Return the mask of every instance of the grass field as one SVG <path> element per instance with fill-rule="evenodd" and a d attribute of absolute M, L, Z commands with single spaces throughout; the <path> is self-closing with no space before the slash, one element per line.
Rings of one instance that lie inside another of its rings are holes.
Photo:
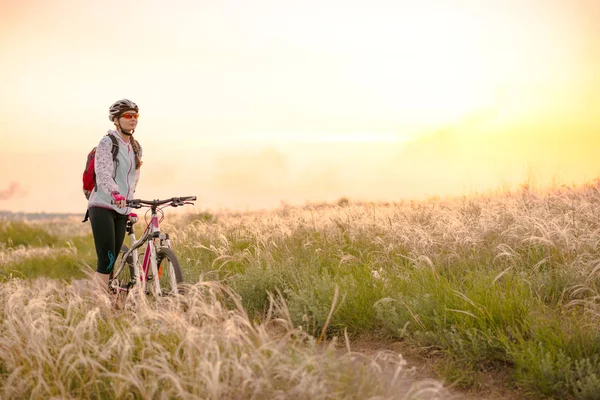
<path fill-rule="evenodd" d="M 378 335 L 398 342 L 433 362 L 438 378 L 469 390 L 484 390 L 490 375 L 502 376 L 502 384 L 527 398 L 600 399 L 600 181 L 579 187 L 563 187 L 545 191 L 523 188 L 517 192 L 459 198 L 383 204 L 355 204 L 344 199 L 334 205 L 316 205 L 254 213 L 198 214 L 166 219 L 163 229 L 169 233 L 192 290 L 182 298 L 153 300 L 134 295 L 123 310 L 114 311 L 106 297 L 80 293 L 69 281 L 83 278 L 95 259 L 89 227 L 76 221 L 4 222 L 0 234 L 0 272 L 3 276 L 0 347 L 0 382 L 6 398 L 27 396 L 94 397 L 129 395 L 133 398 L 186 397 L 225 398 L 398 398 L 444 394 L 438 383 L 426 381 L 423 393 L 408 394 L 398 388 L 402 379 L 390 380 L 389 371 L 404 371 L 397 354 L 386 352 L 358 364 L 353 352 L 336 353 L 331 339 L 341 347 L 362 335 Z"/>

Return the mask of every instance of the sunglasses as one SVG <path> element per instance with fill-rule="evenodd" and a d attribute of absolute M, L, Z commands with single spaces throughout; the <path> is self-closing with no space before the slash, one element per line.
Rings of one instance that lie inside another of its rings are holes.
<path fill-rule="evenodd" d="M 137 120 L 139 118 L 139 114 L 135 113 L 137 114 L 124 114 L 120 117 L 130 120 L 129 119 L 135 118 Z"/>

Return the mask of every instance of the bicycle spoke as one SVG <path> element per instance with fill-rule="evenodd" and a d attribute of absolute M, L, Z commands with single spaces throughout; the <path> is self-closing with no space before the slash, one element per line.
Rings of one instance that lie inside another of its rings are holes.
<path fill-rule="evenodd" d="M 132 285 L 134 278 L 133 258 L 131 256 L 127 258 L 125 264 L 121 267 L 122 258 L 128 250 L 127 246 L 123 244 L 115 265 L 116 270 L 110 274 L 110 281 L 109 285 L 112 292 L 116 294 L 123 292 L 127 292 Z"/>

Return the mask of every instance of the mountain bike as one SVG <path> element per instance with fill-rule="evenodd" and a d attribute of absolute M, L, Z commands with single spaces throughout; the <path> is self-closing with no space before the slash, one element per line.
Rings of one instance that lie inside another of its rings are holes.
<path fill-rule="evenodd" d="M 127 222 L 126 231 L 130 238 L 130 249 L 125 245 L 121 248 L 120 257 L 116 263 L 116 267 L 109 276 L 109 291 L 114 294 L 127 293 L 136 285 L 140 285 L 145 292 L 160 296 L 171 294 L 180 293 L 180 285 L 183 281 L 183 276 L 179 262 L 175 254 L 171 249 L 169 235 L 161 231 L 160 224 L 164 218 L 163 209 L 167 207 L 177 207 L 192 204 L 196 200 L 196 196 L 187 196 L 185 197 L 175 197 L 163 200 L 148 200 L 134 199 L 126 201 L 126 206 L 135 209 L 146 207 L 150 208 L 146 213 L 150 212 L 150 222 L 145 218 L 147 225 L 141 237 L 136 239 L 132 220 Z M 145 246 L 145 251 L 139 255 L 137 250 Z M 138 260 L 142 260 L 141 265 Z"/>

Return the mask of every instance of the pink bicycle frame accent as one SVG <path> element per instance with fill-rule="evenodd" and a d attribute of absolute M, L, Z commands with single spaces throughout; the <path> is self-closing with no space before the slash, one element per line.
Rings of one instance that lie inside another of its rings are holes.
<path fill-rule="evenodd" d="M 150 268 L 151 260 L 151 254 L 152 250 L 151 247 L 153 243 L 149 240 L 146 245 L 146 248 L 142 265 L 142 270 L 140 274 L 140 281 L 146 281 L 148 274 L 148 269 Z M 158 216 L 153 216 L 151 222 L 147 228 L 150 232 L 148 233 L 152 236 L 156 232 L 160 232 Z"/>

